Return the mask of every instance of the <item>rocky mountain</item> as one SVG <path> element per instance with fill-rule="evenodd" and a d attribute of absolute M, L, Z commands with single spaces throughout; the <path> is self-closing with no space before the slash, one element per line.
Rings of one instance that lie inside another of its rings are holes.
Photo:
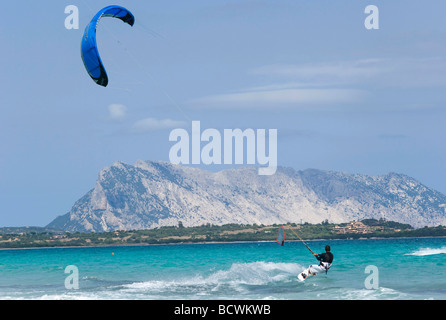
<path fill-rule="evenodd" d="M 180 220 L 184 226 L 194 226 L 208 223 L 218 225 L 230 223 L 249 224 L 281 224 L 289 222 L 301 223 L 305 222 L 318 223 L 327 220 L 334 223 L 338 223 L 367 218 L 381 218 L 409 224 L 415 227 L 446 225 L 446 196 L 405 175 L 392 173 L 381 176 L 372 176 L 311 169 L 299 171 L 289 168 L 279 168 L 275 174 L 270 176 L 260 176 L 254 167 L 226 170 L 215 173 L 200 169 L 171 164 L 167 162 L 138 161 L 133 165 L 117 162 L 101 171 L 94 187 L 75 203 L 70 212 L 55 219 L 46 227 L 70 231 L 95 232 L 154 228 L 159 226 L 178 225 Z"/>

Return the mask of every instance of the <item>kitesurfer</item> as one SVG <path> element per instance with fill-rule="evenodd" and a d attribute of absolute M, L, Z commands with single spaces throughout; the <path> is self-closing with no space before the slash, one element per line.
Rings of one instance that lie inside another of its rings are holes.
<path fill-rule="evenodd" d="M 322 272 L 327 272 L 328 270 L 331 266 L 333 259 L 333 254 L 331 253 L 331 249 L 329 245 L 325 245 L 325 252 L 320 254 L 313 253 L 313 254 L 320 263 L 319 265 L 310 265 L 309 268 L 309 273 L 313 275 L 315 275 Z"/>

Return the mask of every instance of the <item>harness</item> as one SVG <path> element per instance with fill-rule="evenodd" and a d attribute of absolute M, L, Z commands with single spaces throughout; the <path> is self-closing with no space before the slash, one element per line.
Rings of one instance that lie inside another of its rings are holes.
<path fill-rule="evenodd" d="M 327 274 L 329 269 L 331 266 L 331 262 L 327 262 L 323 261 L 325 257 L 326 258 L 327 258 L 327 254 L 322 255 L 319 256 L 322 256 L 322 261 L 321 259 L 320 262 L 320 266 L 321 266 L 325 268 L 326 275 Z M 328 259 L 331 260 L 332 260 L 332 254 L 330 254 Z"/>
<path fill-rule="evenodd" d="M 320 265 L 321 267 L 322 265 L 325 269 L 326 274 L 327 274 L 330 267 L 331 267 L 331 263 L 326 262 L 322 262 L 321 260 Z"/>

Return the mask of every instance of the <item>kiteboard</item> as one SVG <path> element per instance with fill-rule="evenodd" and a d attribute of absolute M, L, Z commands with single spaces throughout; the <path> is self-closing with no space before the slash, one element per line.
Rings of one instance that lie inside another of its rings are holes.
<path fill-rule="evenodd" d="M 312 276 L 315 274 L 310 273 L 310 269 L 308 268 L 306 269 L 298 275 L 298 279 L 303 282 L 306 279 L 310 276 Z"/>

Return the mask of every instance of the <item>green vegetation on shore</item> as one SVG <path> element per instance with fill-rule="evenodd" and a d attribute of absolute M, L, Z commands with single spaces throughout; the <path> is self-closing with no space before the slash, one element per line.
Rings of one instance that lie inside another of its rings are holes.
<path fill-rule="evenodd" d="M 277 229 L 279 225 L 266 226 L 262 225 L 247 225 L 231 224 L 216 226 L 208 224 L 196 227 L 186 227 L 180 222 L 178 226 L 164 227 L 154 229 L 142 230 L 118 231 L 95 233 L 66 232 L 35 227 L 31 228 L 0 228 L 0 248 L 62 247 L 75 246 L 135 245 L 142 244 L 162 244 L 210 242 L 261 241 L 274 241 L 277 236 Z M 367 219 L 360 222 L 354 222 L 339 224 L 333 224 L 326 222 L 319 224 L 287 224 L 285 228 L 293 228 L 305 240 L 317 239 L 347 239 L 370 238 L 415 237 L 427 237 L 446 236 L 446 227 L 442 226 L 414 229 L 410 225 L 384 220 Z M 298 240 L 293 232 L 286 232 L 286 240 Z"/>

